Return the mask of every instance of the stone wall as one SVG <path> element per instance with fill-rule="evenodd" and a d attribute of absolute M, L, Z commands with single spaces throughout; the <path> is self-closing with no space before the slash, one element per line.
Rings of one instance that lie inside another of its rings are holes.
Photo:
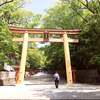
<path fill-rule="evenodd" d="M 76 82 L 79 83 L 98 83 L 99 74 L 98 74 L 97 70 L 76 70 L 75 72 Z"/>
<path fill-rule="evenodd" d="M 15 72 L 13 72 L 1 71 L 0 74 L 0 85 L 14 85 L 15 83 Z"/>

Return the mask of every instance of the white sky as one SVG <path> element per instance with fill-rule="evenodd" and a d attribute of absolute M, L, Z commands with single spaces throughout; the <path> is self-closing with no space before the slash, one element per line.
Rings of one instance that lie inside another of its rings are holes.
<path fill-rule="evenodd" d="M 31 0 L 31 1 L 26 3 L 24 7 L 26 9 L 30 10 L 35 13 L 41 13 L 41 14 L 45 12 L 45 10 L 51 7 L 55 4 L 57 0 Z"/>

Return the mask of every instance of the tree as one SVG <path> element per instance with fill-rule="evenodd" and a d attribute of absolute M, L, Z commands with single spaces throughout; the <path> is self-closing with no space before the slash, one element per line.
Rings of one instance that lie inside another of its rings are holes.
<path fill-rule="evenodd" d="M 74 10 L 79 16 L 83 18 L 83 22 L 81 26 L 82 31 L 79 37 L 80 41 L 80 42 L 76 51 L 76 55 L 73 56 L 75 57 L 74 64 L 78 66 L 78 68 L 99 68 L 100 62 L 100 50 L 99 52 L 100 48 L 99 49 L 100 45 L 100 38 L 99 40 L 100 34 L 99 35 L 100 29 L 99 27 L 100 23 L 100 18 L 99 20 L 100 14 L 100 1 L 98 0 L 73 0 L 75 1 L 69 0 L 71 4 L 71 8 L 73 9 L 74 7 Z M 84 13 L 80 15 L 81 14 L 77 13 L 78 11 L 82 10 Z M 65 4 L 67 1 L 68 0 L 64 0 Z"/>
<path fill-rule="evenodd" d="M 8 63 L 9 64 L 13 64 L 15 63 L 15 59 L 19 59 L 20 57 L 19 46 L 15 43 L 12 41 L 12 36 L 13 36 L 12 34 L 9 30 L 9 21 L 11 17 L 12 16 L 10 16 L 16 6 L 19 6 L 16 4 L 19 4 L 19 2 L 20 1 L 16 0 L 13 2 L 13 0 L 9 0 L 3 1 L 4 0 L 0 1 L 1 6 L 0 7 L 0 67 L 2 70 L 4 62 Z"/>
<path fill-rule="evenodd" d="M 12 63 L 16 64 L 16 63 L 20 64 L 19 63 L 21 56 L 21 54 L 22 44 L 16 43 L 12 41 L 12 39 L 14 36 L 18 37 L 22 37 L 18 35 L 15 35 L 9 31 L 9 26 L 12 25 L 10 26 L 14 25 L 19 27 L 23 27 L 32 28 L 38 25 L 41 15 L 37 14 L 33 14 L 31 11 L 27 11 L 27 10 L 21 8 L 23 5 L 25 0 L 10 0 L 6 1 L 8 0 L 4 1 L 2 1 L 4 0 L 0 1 L 1 4 L 0 9 L 0 22 L 1 20 L 0 27 L 0 41 L 1 39 L 0 46 L 1 50 L 0 48 L 1 53 L 0 51 L 0 56 L 1 62 L 8 62 L 9 64 Z"/>
<path fill-rule="evenodd" d="M 21 8 L 17 10 L 11 14 L 11 19 L 9 21 L 10 24 L 16 26 L 20 27 L 33 28 L 37 26 L 40 20 L 41 16 L 42 15 L 36 14 L 35 14 L 32 12 Z"/>
<path fill-rule="evenodd" d="M 47 64 L 46 62 L 47 69 L 52 69 L 57 70 L 65 68 L 64 67 L 64 61 L 65 63 L 64 57 L 63 44 L 62 43 L 60 44 L 55 43 L 57 44 L 55 44 L 53 43 L 49 46 L 47 46 L 43 48 L 45 53 L 45 55 L 47 58 Z"/>
<path fill-rule="evenodd" d="M 52 8 L 51 8 L 48 10 L 46 15 L 44 16 L 42 25 L 44 25 L 41 27 L 48 28 L 67 29 L 73 29 L 80 28 L 82 23 L 82 18 L 74 12 L 74 10 L 70 7 L 71 5 L 72 4 L 61 2 L 59 3 L 55 6 Z M 47 48 L 43 48 L 45 49 L 45 53 L 47 57 L 47 59 L 49 63 L 47 65 L 49 68 L 57 70 L 55 69 L 64 69 L 65 67 L 64 51 L 64 49 L 63 44 L 57 43 L 56 44 L 52 43 L 50 44 L 52 45 L 45 47 Z M 71 60 L 73 56 L 74 57 L 75 54 L 75 51 L 74 50 L 76 49 L 75 45 L 71 44 L 70 43 L 71 56 Z M 73 57 L 73 61 L 75 59 Z M 75 62 L 72 62 L 72 63 L 73 64 Z M 81 11 L 80 13 L 82 13 Z"/>
<path fill-rule="evenodd" d="M 6 22 L 3 20 L 0 21 L 1 22 L 0 25 L 0 62 L 2 67 L 4 62 L 5 62 L 10 64 L 14 62 L 12 61 L 13 59 L 12 58 L 15 53 L 18 53 L 15 51 L 17 51 L 15 43 L 12 41 L 12 34 L 10 32 Z"/>
<path fill-rule="evenodd" d="M 42 68 L 43 69 L 47 66 L 45 64 L 46 60 L 46 56 L 45 56 L 43 51 L 39 49 L 34 46 L 33 48 L 28 49 L 28 56 L 27 61 L 30 66 L 30 68 L 37 69 Z"/>
<path fill-rule="evenodd" d="M 14 1 L 15 0 L 5 0 L 7 1 L 1 0 L 0 2 L 0 6 L 2 6 L 8 3 L 10 3 Z"/>
<path fill-rule="evenodd" d="M 48 28 L 53 28 L 68 29 L 79 28 L 80 27 L 81 19 L 70 7 L 70 4 L 68 3 L 64 4 L 66 3 L 59 3 L 52 8 L 50 8 L 47 12 L 47 13 L 44 17 L 42 23 L 43 21 L 43 27 Z"/>

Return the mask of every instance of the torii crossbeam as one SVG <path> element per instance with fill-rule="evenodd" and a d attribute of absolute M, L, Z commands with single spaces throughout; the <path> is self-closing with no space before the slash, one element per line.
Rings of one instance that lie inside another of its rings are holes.
<path fill-rule="evenodd" d="M 24 34 L 24 38 L 13 38 L 13 41 L 22 42 L 23 42 L 22 54 L 21 59 L 20 65 L 19 76 L 17 82 L 17 84 L 22 84 L 24 80 L 25 69 L 26 61 L 27 54 L 28 42 L 34 42 L 32 41 L 37 42 L 63 42 L 64 44 L 65 60 L 66 67 L 66 71 L 67 83 L 70 84 L 68 85 L 73 84 L 72 74 L 71 63 L 70 58 L 69 43 L 78 43 L 78 39 L 74 39 L 68 38 L 68 34 L 71 35 L 75 35 L 79 33 L 81 31 L 78 29 L 69 30 L 55 29 L 42 29 L 38 28 L 30 29 L 26 28 L 14 27 L 9 27 L 9 30 L 14 33 L 17 34 Z M 43 34 L 44 36 L 44 38 L 30 38 L 29 39 L 28 34 Z M 61 35 L 61 37 L 59 38 L 53 38 L 49 36 L 54 34 L 55 35 Z"/>

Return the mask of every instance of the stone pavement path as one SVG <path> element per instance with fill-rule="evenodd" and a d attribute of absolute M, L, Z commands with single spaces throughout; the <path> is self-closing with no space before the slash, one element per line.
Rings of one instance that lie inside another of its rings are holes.
<path fill-rule="evenodd" d="M 64 82 L 60 83 L 60 85 L 58 89 L 55 88 L 54 83 L 52 80 L 51 76 L 47 74 L 39 73 L 35 75 L 30 78 L 29 78 L 25 80 L 23 85 L 17 86 L 0 86 L 0 99 L 10 99 L 14 100 L 15 99 L 20 100 L 24 99 L 23 100 L 27 99 L 28 100 L 55 100 L 60 99 L 58 100 L 67 99 L 100 99 L 100 86 L 90 85 L 75 84 L 71 86 L 69 86 L 65 83 Z"/>

